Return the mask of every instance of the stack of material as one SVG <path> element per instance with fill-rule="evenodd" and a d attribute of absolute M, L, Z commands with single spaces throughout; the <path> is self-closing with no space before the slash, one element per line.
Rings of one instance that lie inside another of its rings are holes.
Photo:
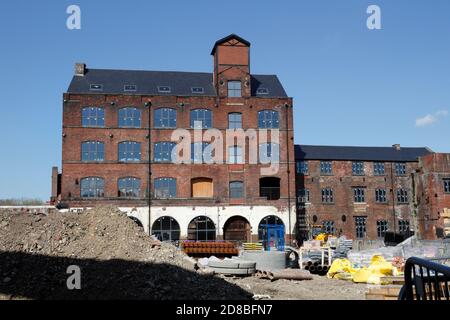
<path fill-rule="evenodd" d="M 214 255 L 214 256 L 229 257 L 233 256 L 238 255 L 239 252 L 234 243 L 228 242 L 183 242 L 182 245 L 183 251 L 190 256 L 197 257 L 208 257 Z"/>
<path fill-rule="evenodd" d="M 402 285 L 389 285 L 385 286 L 378 286 L 370 287 L 366 293 L 366 300 L 398 300 L 398 299 Z"/>
<path fill-rule="evenodd" d="M 320 265 L 320 263 L 318 262 L 307 261 L 306 266 L 303 268 L 308 271 L 312 274 L 315 274 L 320 276 L 324 276 L 328 273 L 329 267 L 330 266 L 324 265 Z"/>
<path fill-rule="evenodd" d="M 243 249 L 247 251 L 261 251 L 263 250 L 263 246 L 262 243 L 243 243 Z"/>
<path fill-rule="evenodd" d="M 334 250 L 333 259 L 335 259 L 346 258 L 348 254 L 349 251 L 352 250 L 353 245 L 353 241 L 350 239 L 340 238 L 338 241 L 338 243 L 336 249 Z"/>
<path fill-rule="evenodd" d="M 240 259 L 230 259 L 222 260 L 210 259 L 208 263 L 208 268 L 212 269 L 215 273 L 227 275 L 231 275 L 248 276 L 256 273 L 256 262 L 242 260 Z"/>

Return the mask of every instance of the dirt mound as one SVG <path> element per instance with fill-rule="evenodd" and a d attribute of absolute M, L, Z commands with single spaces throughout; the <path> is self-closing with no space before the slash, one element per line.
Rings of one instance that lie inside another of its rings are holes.
<path fill-rule="evenodd" d="M 153 240 L 134 222 L 114 206 L 96 208 L 82 213 L 52 213 L 48 215 L 16 213 L 5 211 L 0 211 L 0 294 L 5 298 L 42 298 L 46 299 L 71 298 L 76 299 L 80 298 L 101 299 L 105 298 L 134 299 L 243 299 L 250 297 L 247 292 L 215 276 L 207 276 L 196 273 L 191 259 L 173 245 Z M 69 291 L 66 285 L 67 275 L 66 270 L 69 265 L 79 265 L 82 271 L 82 290 Z"/>

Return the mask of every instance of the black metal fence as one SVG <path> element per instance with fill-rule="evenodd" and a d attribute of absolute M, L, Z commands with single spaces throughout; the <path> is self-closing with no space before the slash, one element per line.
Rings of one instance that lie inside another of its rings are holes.
<path fill-rule="evenodd" d="M 414 257 L 413 257 L 406 260 L 404 275 L 405 273 L 405 283 L 400 293 L 399 300 L 445 300 L 450 301 L 449 285 L 450 279 L 450 267 L 435 262 Z"/>

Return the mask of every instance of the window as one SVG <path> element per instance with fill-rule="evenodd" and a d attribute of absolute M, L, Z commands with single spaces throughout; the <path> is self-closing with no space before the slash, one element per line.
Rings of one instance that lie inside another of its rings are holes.
<path fill-rule="evenodd" d="M 364 162 L 352 162 L 352 174 L 357 176 L 361 176 L 365 174 L 364 166 Z"/>
<path fill-rule="evenodd" d="M 265 177 L 260 179 L 260 197 L 264 197 L 268 200 L 276 200 L 280 199 L 280 179 L 275 177 Z"/>
<path fill-rule="evenodd" d="M 259 95 L 267 95 L 269 94 L 269 90 L 266 88 L 259 88 L 256 90 L 256 94 Z"/>
<path fill-rule="evenodd" d="M 125 108 L 119 109 L 119 127 L 128 127 L 137 128 L 141 127 L 141 112 L 139 109 L 131 107 L 127 107 Z"/>
<path fill-rule="evenodd" d="M 126 162 L 140 161 L 141 159 L 141 143 L 137 142 L 129 141 L 125 141 L 127 142 L 123 142 L 119 143 L 119 161 Z"/>
<path fill-rule="evenodd" d="M 297 162 L 296 163 L 296 169 L 298 174 L 302 174 L 304 175 L 308 174 L 309 166 L 307 161 L 299 161 Z"/>
<path fill-rule="evenodd" d="M 196 178 L 191 180 L 191 190 L 192 194 L 191 194 L 193 198 L 212 198 L 214 193 L 213 186 L 213 180 L 209 178 Z"/>
<path fill-rule="evenodd" d="M 242 147 L 236 146 L 231 146 L 233 147 L 229 147 L 229 156 L 228 163 L 231 164 L 242 164 L 244 163 L 243 158 Z"/>
<path fill-rule="evenodd" d="M 171 93 L 171 88 L 168 86 L 158 86 L 158 92 L 161 93 Z"/>
<path fill-rule="evenodd" d="M 407 190 L 403 189 L 398 189 L 397 192 L 397 202 L 400 204 L 407 204 L 408 202 L 408 194 Z"/>
<path fill-rule="evenodd" d="M 244 186 L 243 182 L 239 181 L 233 181 L 235 182 L 230 182 L 229 188 L 230 196 L 231 199 L 239 199 L 244 197 Z"/>
<path fill-rule="evenodd" d="M 175 109 L 167 108 L 159 108 L 154 111 L 154 127 L 157 128 L 176 128 L 177 124 L 177 113 Z"/>
<path fill-rule="evenodd" d="M 323 225 L 324 231 L 325 233 L 331 235 L 335 234 L 335 225 L 334 221 L 323 221 Z"/>
<path fill-rule="evenodd" d="M 323 203 L 332 203 L 334 202 L 333 193 L 333 189 L 329 188 L 326 188 L 321 190 L 322 202 Z"/>
<path fill-rule="evenodd" d="M 307 189 L 298 189 L 297 194 L 299 204 L 300 203 L 309 203 L 310 201 L 310 191 Z"/>
<path fill-rule="evenodd" d="M 214 222 L 209 218 L 205 216 L 201 216 L 194 219 L 189 223 L 188 228 L 188 240 L 199 241 L 210 241 L 216 239 L 216 230 Z"/>
<path fill-rule="evenodd" d="M 176 155 L 175 154 L 171 154 L 175 151 L 176 143 L 172 142 L 159 142 L 154 144 L 154 161 L 157 162 L 171 162 L 177 160 L 175 159 Z"/>
<path fill-rule="evenodd" d="M 410 233 L 410 222 L 407 220 L 399 220 L 398 223 L 399 233 L 405 235 L 409 235 Z"/>
<path fill-rule="evenodd" d="M 406 163 L 395 163 L 395 172 L 397 176 L 405 176 L 406 174 Z"/>
<path fill-rule="evenodd" d="M 103 142 L 95 141 L 88 141 L 82 143 L 82 161 L 92 162 L 99 161 L 104 161 L 104 144 Z"/>
<path fill-rule="evenodd" d="M 355 220 L 355 224 L 356 238 L 358 239 L 362 239 L 366 237 L 366 231 L 367 217 L 355 217 L 354 220 Z"/>
<path fill-rule="evenodd" d="M 388 225 L 388 221 L 384 220 L 380 220 L 378 221 L 377 222 L 377 236 L 380 238 L 384 238 L 384 237 L 386 233 L 389 229 Z"/>
<path fill-rule="evenodd" d="M 258 127 L 261 129 L 274 129 L 279 128 L 279 114 L 277 111 L 269 110 L 266 110 L 258 112 Z"/>
<path fill-rule="evenodd" d="M 232 113 L 228 114 L 228 128 L 231 129 L 241 129 L 242 127 L 242 114 L 240 113 Z"/>
<path fill-rule="evenodd" d="M 387 202 L 386 189 L 376 189 L 375 192 L 375 198 L 377 203 L 385 203 Z"/>
<path fill-rule="evenodd" d="M 137 86 L 135 85 L 124 85 L 124 92 L 136 92 L 137 90 Z"/>
<path fill-rule="evenodd" d="M 176 196 L 176 179 L 172 178 L 158 178 L 154 180 L 154 197 L 157 199 L 162 199 L 175 198 Z"/>
<path fill-rule="evenodd" d="M 321 161 L 320 164 L 320 171 L 321 175 L 331 175 L 333 174 L 332 167 L 332 162 L 330 161 Z"/>
<path fill-rule="evenodd" d="M 180 238 L 180 227 L 177 221 L 171 217 L 165 216 L 160 218 L 155 221 L 152 227 L 152 234 L 156 236 L 160 241 L 178 241 Z"/>
<path fill-rule="evenodd" d="M 264 164 L 271 163 L 278 163 L 279 161 L 279 144 L 273 143 L 266 143 L 264 144 L 260 144 L 259 147 L 259 156 L 260 162 Z"/>
<path fill-rule="evenodd" d="M 197 142 L 191 144 L 191 160 L 192 162 L 197 164 L 206 163 L 211 163 L 213 159 L 212 158 L 211 146 L 206 142 Z"/>
<path fill-rule="evenodd" d="M 202 87 L 192 87 L 191 90 L 192 93 L 195 94 L 203 94 L 204 92 L 204 88 Z"/>
<path fill-rule="evenodd" d="M 240 97 L 242 96 L 241 91 L 241 82 L 239 81 L 228 81 L 228 97 Z"/>
<path fill-rule="evenodd" d="M 197 110 L 192 110 L 190 113 L 190 127 L 199 129 L 200 128 L 206 129 L 212 127 L 212 113 L 210 110 L 204 109 L 195 109 Z"/>
<path fill-rule="evenodd" d="M 444 179 L 444 192 L 446 193 L 450 193 L 450 179 Z"/>
<path fill-rule="evenodd" d="M 353 188 L 354 200 L 355 203 L 364 203 L 365 201 L 365 188 L 357 187 L 359 188 Z"/>
<path fill-rule="evenodd" d="M 86 107 L 82 109 L 82 126 L 85 127 L 103 127 L 105 124 L 105 120 L 104 109 L 99 107 Z"/>
<path fill-rule="evenodd" d="M 385 175 L 385 164 L 381 162 L 374 162 L 373 166 L 374 168 L 374 175 L 379 176 Z"/>
<path fill-rule="evenodd" d="M 104 197 L 104 180 L 103 178 L 95 177 L 87 177 L 81 179 L 81 192 L 80 194 L 82 198 L 95 198 Z"/>
<path fill-rule="evenodd" d="M 103 85 L 99 84 L 91 84 L 90 87 L 90 91 L 102 91 L 103 89 Z"/>
<path fill-rule="evenodd" d="M 127 178 L 122 178 L 118 180 L 118 193 L 119 197 L 139 197 L 141 189 L 140 185 L 141 183 L 140 179 L 132 177 L 125 177 Z"/>

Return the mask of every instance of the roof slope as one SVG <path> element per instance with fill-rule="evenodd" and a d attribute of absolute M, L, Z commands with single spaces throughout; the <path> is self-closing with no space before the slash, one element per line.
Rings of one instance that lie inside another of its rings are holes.
<path fill-rule="evenodd" d="M 108 70 L 102 69 L 87 69 L 85 76 L 74 76 L 68 88 L 68 93 L 97 93 L 120 94 L 129 93 L 141 95 L 166 95 L 189 96 L 216 96 L 216 91 L 213 85 L 213 73 L 187 72 L 159 71 Z M 288 97 L 278 78 L 276 75 L 252 75 L 251 81 L 252 85 L 251 91 L 253 96 L 268 97 Z M 136 91 L 132 92 L 125 92 L 124 85 L 136 85 Z M 171 88 L 170 93 L 158 92 L 158 86 L 166 86 Z M 203 93 L 192 93 L 192 87 L 199 87 L 203 88 Z M 102 90 L 90 90 L 90 86 L 94 84 L 97 85 L 102 85 Z M 268 90 L 268 94 L 257 94 L 257 89 L 264 88 Z"/>
<path fill-rule="evenodd" d="M 398 150 L 393 147 L 366 147 L 344 146 L 323 146 L 301 145 L 295 145 L 295 156 L 297 160 L 337 160 L 370 161 L 399 161 L 410 162 L 417 161 L 418 157 L 433 153 L 430 149 L 423 147 L 414 148 L 402 147 Z"/>

